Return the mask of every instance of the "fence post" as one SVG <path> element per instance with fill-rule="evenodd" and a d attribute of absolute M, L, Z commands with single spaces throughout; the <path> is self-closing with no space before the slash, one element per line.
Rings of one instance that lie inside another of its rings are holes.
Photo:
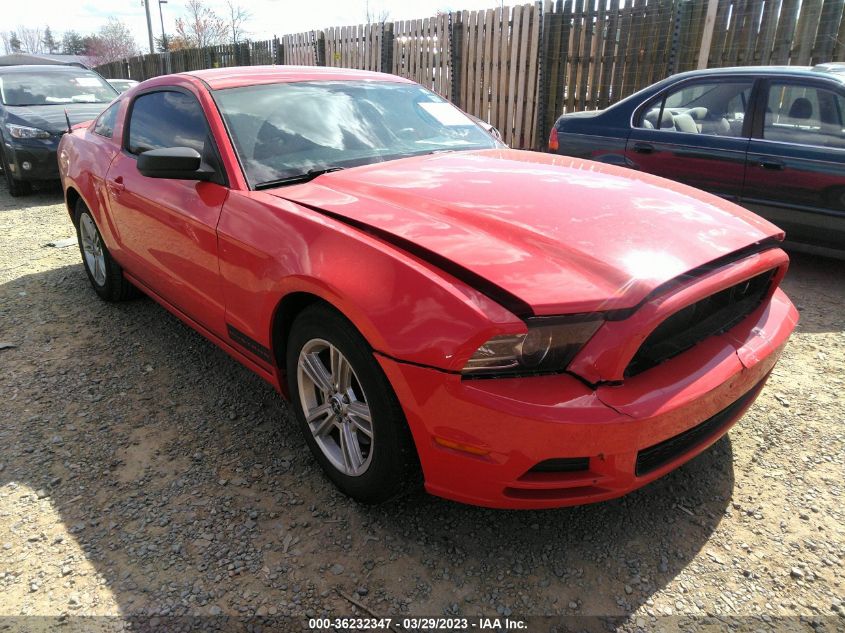
<path fill-rule="evenodd" d="M 382 27 L 381 49 L 380 53 L 381 61 L 381 72 L 388 73 L 392 73 L 393 67 L 394 29 L 394 24 L 385 22 L 381 25 Z"/>
<path fill-rule="evenodd" d="M 273 41 L 273 60 L 276 65 L 283 65 L 285 62 L 285 52 L 282 43 L 278 37 L 274 36 Z"/>
<path fill-rule="evenodd" d="M 674 23 L 672 33 L 670 53 L 668 63 L 668 68 L 669 74 L 676 74 L 678 71 L 678 66 L 680 55 L 681 26 L 683 19 L 687 12 L 690 4 L 687 0 L 680 0 L 675 7 Z"/>
<path fill-rule="evenodd" d="M 531 149 L 542 148 L 545 143 L 546 136 L 548 101 L 547 97 L 548 87 L 547 67 L 549 42 L 549 30 L 546 23 L 550 16 L 545 10 L 544 2 L 537 2 L 538 9 L 539 31 L 538 37 L 539 41 L 537 60 L 537 98 L 535 106 L 535 144 Z M 595 57 L 598 58 L 598 50 Z"/>
<path fill-rule="evenodd" d="M 326 66 L 326 53 L 325 34 L 322 30 L 315 32 L 314 46 L 315 44 L 315 57 L 317 66 Z"/>
<path fill-rule="evenodd" d="M 463 45 L 463 33 L 460 12 L 449 12 L 449 27 L 450 51 L 449 70 L 450 68 L 450 91 L 451 101 L 459 107 L 465 106 L 461 102 L 461 87 L 463 78 L 461 74 L 462 69 L 461 64 Z"/>

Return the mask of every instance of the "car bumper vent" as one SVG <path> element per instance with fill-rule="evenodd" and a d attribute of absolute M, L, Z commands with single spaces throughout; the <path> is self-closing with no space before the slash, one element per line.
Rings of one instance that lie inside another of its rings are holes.
<path fill-rule="evenodd" d="M 589 457 L 578 457 L 576 458 L 558 458 L 550 459 L 540 462 L 530 469 L 529 473 L 563 473 L 587 471 L 589 467 Z"/>
<path fill-rule="evenodd" d="M 638 452 L 636 461 L 635 472 L 637 477 L 643 476 L 671 462 L 712 437 L 733 421 L 741 410 L 752 401 L 762 387 L 764 381 L 760 381 L 755 387 L 718 413 L 684 432 Z"/>
<path fill-rule="evenodd" d="M 682 309 L 669 317 L 658 326 L 643 343 L 626 368 L 625 377 L 631 377 L 655 366 L 685 351 L 706 338 L 727 331 L 741 321 L 759 306 L 768 293 L 775 270 L 771 270 L 711 295 Z"/>

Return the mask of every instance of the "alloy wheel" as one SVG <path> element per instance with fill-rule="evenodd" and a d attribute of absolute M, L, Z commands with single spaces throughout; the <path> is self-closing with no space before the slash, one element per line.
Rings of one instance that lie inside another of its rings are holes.
<path fill-rule="evenodd" d="M 82 244 L 82 248 L 85 259 L 85 263 L 95 282 L 98 286 L 104 286 L 106 279 L 106 270 L 105 257 L 101 238 L 91 217 L 88 213 L 83 213 L 80 218 L 80 237 Z"/>
<path fill-rule="evenodd" d="M 305 419 L 318 447 L 336 469 L 348 476 L 358 476 L 366 472 L 372 460 L 374 438 L 370 407 L 352 366 L 338 348 L 324 339 L 311 339 L 300 350 L 297 366 L 297 385 Z"/>

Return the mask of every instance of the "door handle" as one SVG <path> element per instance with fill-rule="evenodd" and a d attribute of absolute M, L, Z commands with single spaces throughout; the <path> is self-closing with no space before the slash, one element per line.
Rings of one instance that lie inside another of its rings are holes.
<path fill-rule="evenodd" d="M 107 186 L 110 192 L 114 195 L 118 195 L 125 190 L 125 186 L 123 183 L 123 177 L 119 176 L 113 179 L 109 179 L 107 182 Z"/>
<path fill-rule="evenodd" d="M 649 143 L 635 143 L 633 147 L 633 151 L 644 154 L 651 154 L 654 150 L 654 146 Z"/>
<path fill-rule="evenodd" d="M 758 161 L 758 166 L 770 170 L 782 170 L 785 166 L 783 162 L 778 160 L 770 159 L 762 159 Z"/>

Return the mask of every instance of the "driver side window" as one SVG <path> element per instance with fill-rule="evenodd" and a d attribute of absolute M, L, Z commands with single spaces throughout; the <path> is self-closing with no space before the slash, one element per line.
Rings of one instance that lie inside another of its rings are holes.
<path fill-rule="evenodd" d="M 181 92 L 171 91 L 160 91 L 141 95 L 135 99 L 130 115 L 127 148 L 129 152 L 136 155 L 149 150 L 170 147 L 189 147 L 204 155 L 205 144 L 209 133 L 204 113 L 195 98 Z"/>
<path fill-rule="evenodd" d="M 741 137 L 753 83 L 749 81 L 711 81 L 691 84 L 687 83 L 680 87 L 670 90 L 649 105 L 641 116 L 638 127 L 642 128 L 690 134 L 700 134 L 727 137 Z"/>

